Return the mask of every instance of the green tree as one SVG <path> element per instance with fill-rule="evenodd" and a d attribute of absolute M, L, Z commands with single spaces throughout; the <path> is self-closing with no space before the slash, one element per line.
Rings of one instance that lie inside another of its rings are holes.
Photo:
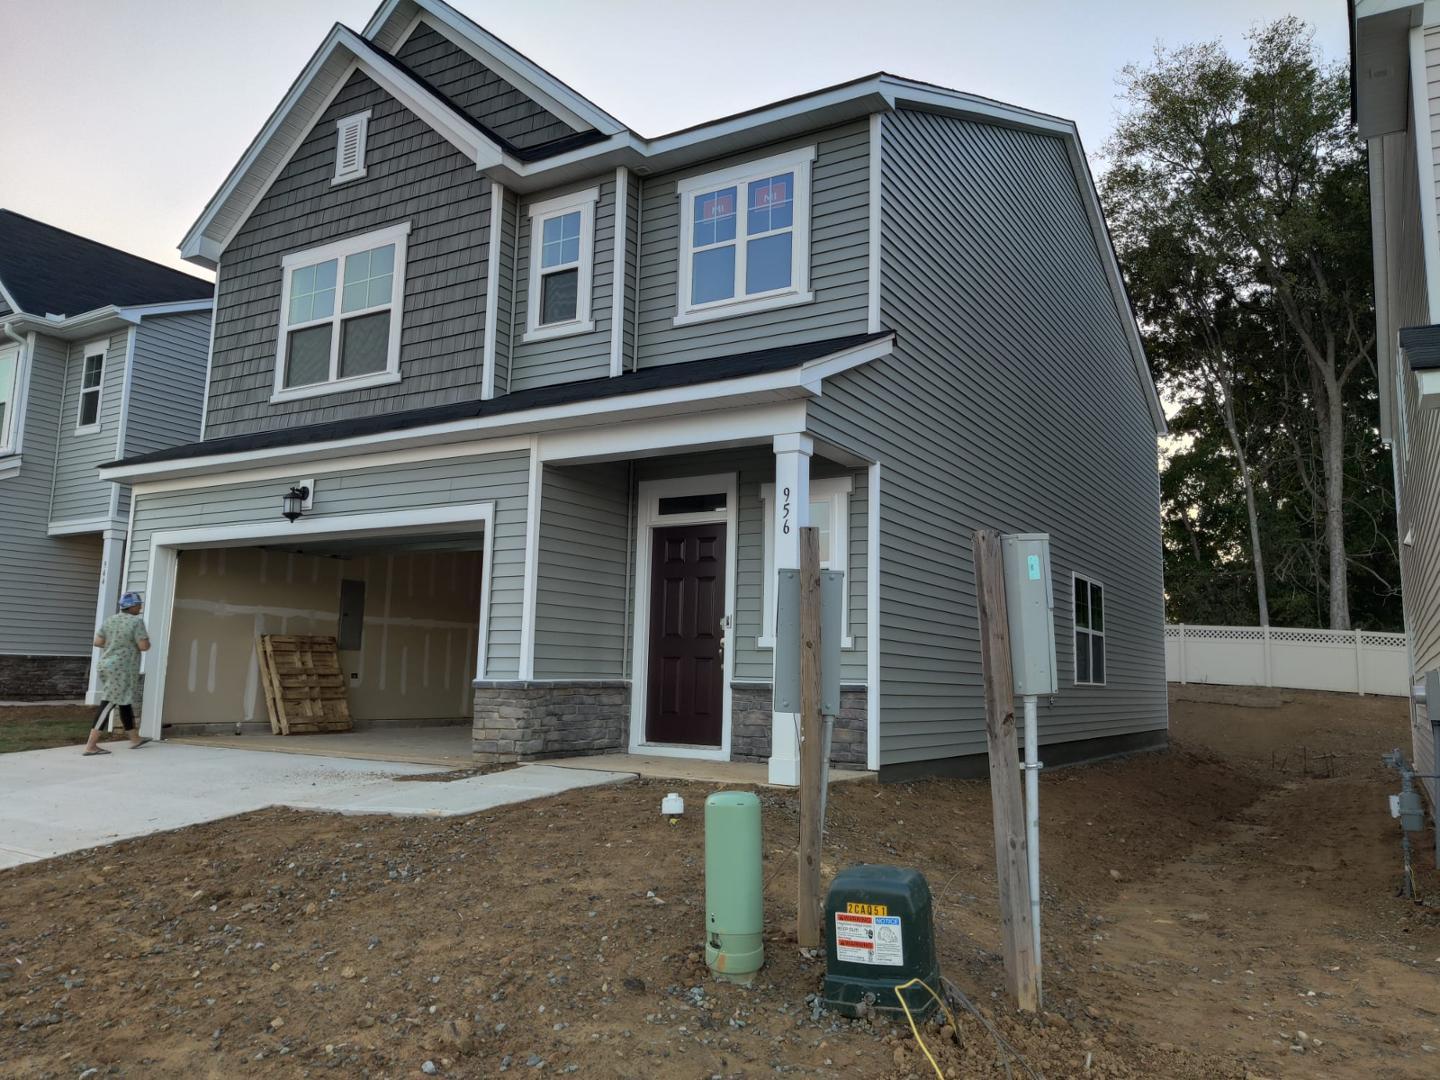
<path fill-rule="evenodd" d="M 1272 585 L 1286 581 L 1285 618 L 1323 596 L 1322 618 L 1335 630 L 1352 626 L 1350 567 L 1357 560 L 1375 580 L 1365 585 L 1367 622 L 1394 606 L 1392 579 L 1382 564 L 1392 518 L 1384 515 L 1388 494 L 1375 462 L 1374 330 L 1365 149 L 1350 127 L 1347 72 L 1319 57 L 1309 30 L 1297 19 L 1285 18 L 1253 30 L 1245 58 L 1232 58 L 1217 41 L 1157 51 L 1150 65 L 1127 67 L 1122 75 L 1126 108 L 1109 144 L 1102 194 L 1163 392 L 1181 406 L 1173 429 L 1192 441 L 1167 466 L 1186 474 L 1166 487 L 1170 499 L 1229 496 L 1244 508 L 1236 535 L 1234 514 L 1220 515 L 1213 506 L 1171 503 L 1169 517 L 1186 512 L 1192 525 L 1211 518 L 1216 531 L 1206 552 L 1227 582 L 1238 558 L 1247 558 L 1258 620 L 1280 614 Z M 1166 569 L 1177 579 L 1177 547 Z M 1217 469 L 1231 472 L 1229 488 L 1221 484 Z M 1224 596 L 1225 586 L 1192 595 Z M 1358 527 L 1362 550 L 1348 547 Z"/>

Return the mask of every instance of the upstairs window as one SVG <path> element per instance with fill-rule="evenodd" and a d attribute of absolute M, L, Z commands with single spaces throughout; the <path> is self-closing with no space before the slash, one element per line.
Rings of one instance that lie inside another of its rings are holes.
<path fill-rule="evenodd" d="M 809 288 L 810 172 L 815 153 L 813 146 L 739 167 L 684 180 L 676 186 L 680 198 L 681 236 L 677 324 L 805 302 L 813 298 Z"/>
<path fill-rule="evenodd" d="M 523 340 L 528 341 L 588 332 L 595 328 L 591 315 L 591 299 L 594 244 L 594 212 L 599 194 L 598 187 L 529 205 L 530 245 L 530 264 L 527 300 L 527 327 Z"/>
<path fill-rule="evenodd" d="M 365 159 L 368 122 L 370 110 L 340 119 L 337 123 L 337 146 L 335 174 L 331 184 L 337 184 L 366 175 Z"/>
<path fill-rule="evenodd" d="M 82 367 L 77 417 L 77 430 L 96 428 L 99 424 L 105 354 L 107 346 L 105 340 L 86 346 Z"/>
<path fill-rule="evenodd" d="M 1073 579 L 1075 646 L 1075 665 L 1074 680 L 1077 685 L 1104 685 L 1106 680 L 1106 666 L 1104 600 L 1103 587 L 1098 582 L 1076 575 Z"/>
<path fill-rule="evenodd" d="M 275 383 L 273 402 L 391 383 L 399 380 L 399 350 L 406 247 L 409 223 L 285 257 Z"/>
<path fill-rule="evenodd" d="M 14 425 L 15 414 L 18 403 L 19 351 L 18 347 L 2 347 L 0 351 L 0 454 L 12 452 L 14 448 L 15 436 Z"/>

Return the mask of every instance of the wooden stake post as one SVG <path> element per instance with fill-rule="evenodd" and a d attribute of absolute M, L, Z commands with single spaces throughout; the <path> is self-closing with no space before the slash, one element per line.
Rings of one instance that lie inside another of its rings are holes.
<path fill-rule="evenodd" d="M 817 949 L 821 944 L 820 880 L 821 873 L 823 774 L 823 729 L 821 717 L 821 660 L 820 651 L 821 615 L 818 529 L 804 526 L 800 531 L 800 681 L 801 685 L 800 736 L 800 829 L 797 937 L 800 948 Z"/>
<path fill-rule="evenodd" d="M 1007 989 L 1020 1010 L 1034 1012 L 1039 1008 L 1039 975 L 1032 934 L 1023 797 L 1014 706 L 1014 690 L 1001 539 L 996 531 L 985 529 L 974 532 L 973 544 L 986 714 L 986 727 L 995 839 L 999 904 L 1001 912 Z"/>

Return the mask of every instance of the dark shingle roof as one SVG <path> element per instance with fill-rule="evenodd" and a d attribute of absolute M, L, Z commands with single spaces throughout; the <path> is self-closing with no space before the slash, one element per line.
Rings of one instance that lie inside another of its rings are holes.
<path fill-rule="evenodd" d="M 1399 341 L 1409 367 L 1413 370 L 1427 370 L 1440 368 L 1440 325 L 1431 325 L 1418 327 L 1402 328 L 1399 333 Z"/>
<path fill-rule="evenodd" d="M 0 281 L 26 315 L 75 315 L 110 305 L 135 305 L 211 298 L 215 287 L 212 283 L 10 211 L 0 208 Z"/>
<path fill-rule="evenodd" d="M 784 370 L 892 336 L 892 331 L 884 330 L 739 354 L 646 368 L 616 377 L 604 377 L 525 390 L 486 400 L 473 400 L 318 424 L 286 427 L 186 444 L 127 458 L 111 464 L 136 465 L 366 436 L 456 421 L 676 387 L 708 383 Z"/>

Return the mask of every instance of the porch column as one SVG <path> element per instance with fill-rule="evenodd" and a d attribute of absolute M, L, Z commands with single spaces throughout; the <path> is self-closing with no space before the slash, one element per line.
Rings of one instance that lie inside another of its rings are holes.
<path fill-rule="evenodd" d="M 774 569 L 777 577 L 769 583 L 769 595 L 778 597 L 778 572 L 783 569 L 799 570 L 799 529 L 808 524 L 810 459 L 813 452 L 813 440 L 804 434 L 776 435 L 773 442 L 775 458 Z M 772 679 L 772 737 L 768 773 L 769 783 L 799 786 L 799 713 L 779 711 L 774 705 Z"/>
<path fill-rule="evenodd" d="M 125 543 L 125 533 L 122 529 L 106 528 L 102 535 L 102 556 L 94 627 L 98 629 L 105 619 L 116 611 L 121 589 Z M 92 649 L 89 677 L 86 699 L 88 704 L 98 704 L 98 650 Z"/>

